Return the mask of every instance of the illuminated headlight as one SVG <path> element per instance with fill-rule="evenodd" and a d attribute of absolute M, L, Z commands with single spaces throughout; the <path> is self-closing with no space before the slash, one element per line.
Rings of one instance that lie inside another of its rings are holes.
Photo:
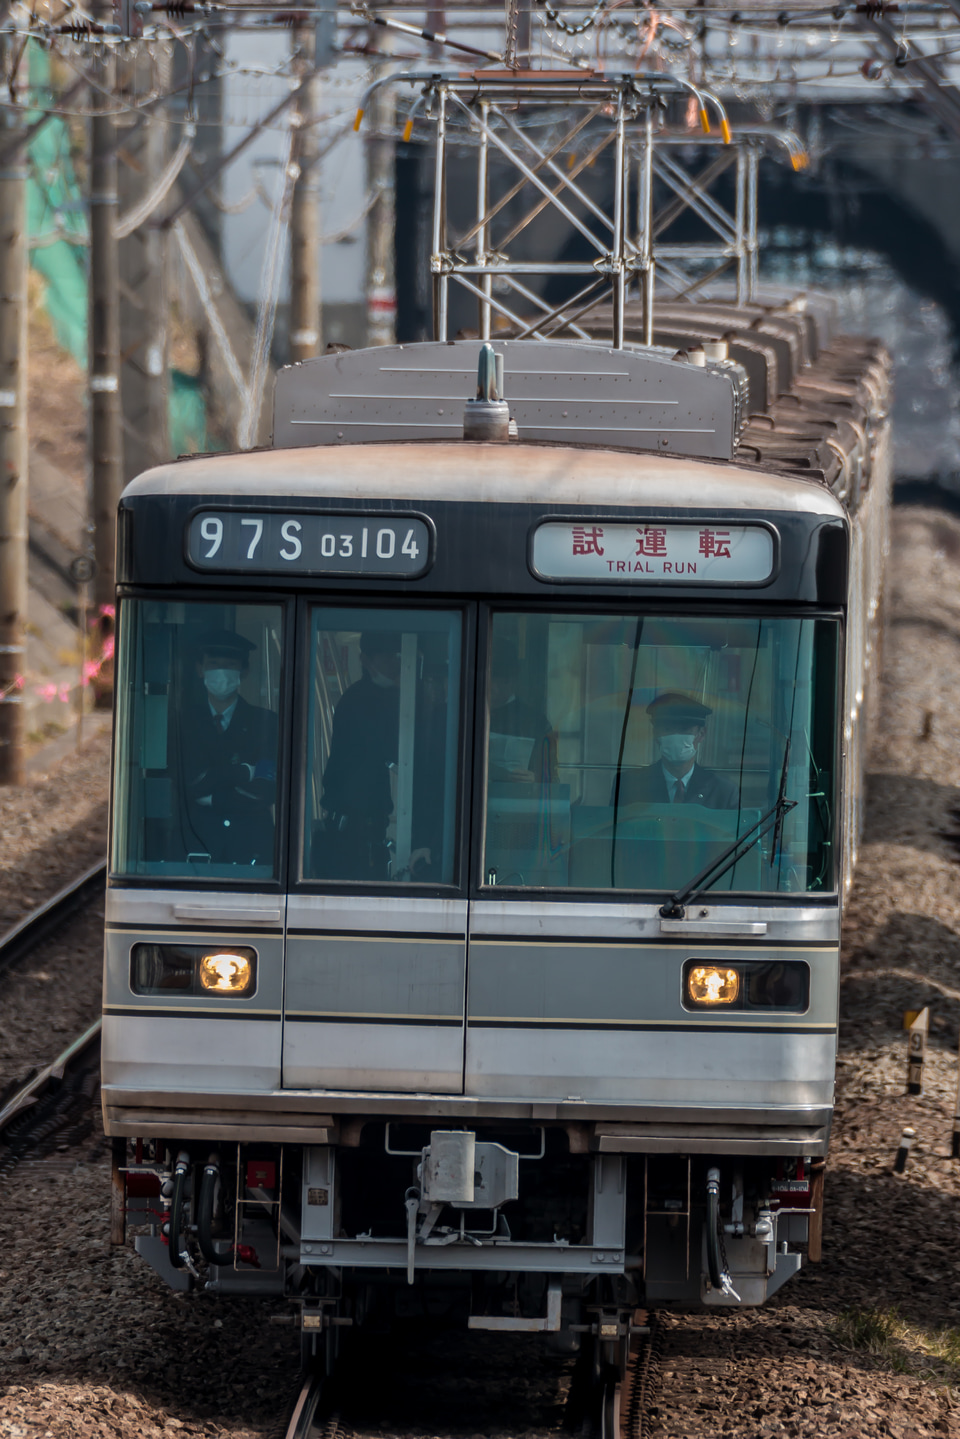
<path fill-rule="evenodd" d="M 248 947 L 214 948 L 210 945 L 145 943 L 137 943 L 132 946 L 130 973 L 131 988 L 135 994 L 160 996 L 170 994 L 193 995 L 213 994 L 236 997 L 248 997 L 254 992 L 256 980 L 256 950 Z"/>
<path fill-rule="evenodd" d="M 740 976 L 735 969 L 709 965 L 696 965 L 688 970 L 686 980 L 686 996 L 689 1003 L 696 1006 L 710 1006 L 731 1005 L 737 1001 L 740 990 Z"/>
<path fill-rule="evenodd" d="M 803 1012 L 808 1009 L 810 994 L 810 968 L 804 960 L 738 960 L 732 965 L 690 959 L 683 967 L 682 998 L 685 1008 L 699 1010 L 772 1010 Z"/>
<path fill-rule="evenodd" d="M 199 979 L 203 989 L 220 993 L 239 994 L 246 993 L 251 986 L 253 978 L 253 966 L 250 959 L 243 954 L 232 952 L 206 954 L 201 960 L 199 967 Z"/>

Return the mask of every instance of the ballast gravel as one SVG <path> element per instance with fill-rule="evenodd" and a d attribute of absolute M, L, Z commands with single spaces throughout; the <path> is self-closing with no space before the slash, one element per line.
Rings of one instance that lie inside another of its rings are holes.
<path fill-rule="evenodd" d="M 106 730 L 19 788 L 0 788 L 0 935 L 105 856 L 110 743 Z M 100 1013 L 103 904 L 94 902 L 56 933 L 41 949 L 24 957 L 11 972 L 0 972 L 0 1092 L 34 1066 L 48 1062 Z"/>
<path fill-rule="evenodd" d="M 24 786 L 0 788 L 0 936 L 80 873 L 105 858 L 110 746 L 109 730 L 101 729 L 93 738 L 29 780 Z"/>
<path fill-rule="evenodd" d="M 845 926 L 837 1112 L 827 1175 L 822 1265 L 808 1267 L 763 1310 L 664 1318 L 660 1388 L 653 1433 L 659 1439 L 723 1435 L 739 1439 L 810 1436 L 960 1439 L 959 1371 L 936 1354 L 949 1351 L 949 1328 L 960 1323 L 960 1163 L 950 1158 L 960 1012 L 960 850 L 950 837 L 960 831 L 960 522 L 934 509 L 894 511 L 881 717 L 870 763 L 865 840 Z M 296 1369 L 293 1332 L 269 1322 L 282 1306 L 172 1294 L 132 1252 L 108 1247 L 109 1163 L 101 1137 L 74 1151 L 18 1168 L 5 1185 L 0 1245 L 0 1439 L 127 1439 L 173 1435 L 255 1439 L 274 1433 Z M 474 1366 L 468 1345 L 452 1347 L 445 1364 L 413 1363 L 401 1400 L 384 1387 L 354 1434 L 495 1439 L 558 1433 L 561 1409 L 551 1398 L 539 1348 L 518 1338 L 515 1345 L 480 1346 Z M 922 1097 L 907 1097 L 903 1012 L 928 1006 L 932 1016 Z M 86 964 L 99 976 L 99 942 L 93 934 L 47 967 L 61 977 Z M 32 992 L 39 1023 L 53 1024 L 62 994 L 53 980 Z M 891 1172 L 900 1134 L 909 1124 L 918 1136 L 902 1178 Z M 29 825 L 9 852 L 27 872 L 31 834 Z M 376 1335 L 366 1347 L 373 1369 L 389 1340 Z M 557 1399 L 570 1370 L 558 1369 Z M 451 1364 L 463 1370 L 451 1386 Z M 16 887 L 1 899 L 14 905 Z"/>

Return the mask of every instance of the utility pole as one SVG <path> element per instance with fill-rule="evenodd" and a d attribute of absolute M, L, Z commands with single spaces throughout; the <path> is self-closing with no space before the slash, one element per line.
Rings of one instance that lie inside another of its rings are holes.
<path fill-rule="evenodd" d="M 24 782 L 22 679 L 25 668 L 25 630 L 27 599 L 27 312 L 26 150 L 22 109 L 9 106 L 0 111 L 0 142 L 7 153 L 14 146 L 0 168 L 0 785 L 18 785 Z M 3 70 L 15 63 L 16 49 L 12 38 L 0 46 Z M 14 97 L 17 89 L 15 76 L 9 84 Z"/>
<path fill-rule="evenodd" d="M 168 230 L 150 224 L 149 219 L 118 241 L 119 373 L 122 426 L 122 477 L 124 484 L 148 468 L 169 459 L 168 417 L 167 270 Z M 166 160 L 168 126 L 163 108 L 155 106 L 144 123 L 132 110 L 118 123 L 117 180 L 118 208 L 122 217 L 150 194 Z M 170 65 L 141 46 L 139 55 L 118 65 L 119 90 L 142 94 L 168 88 Z"/>
<path fill-rule="evenodd" d="M 94 528 L 94 551 L 96 562 L 95 601 L 98 606 L 113 604 L 115 591 L 115 544 L 117 507 L 122 485 L 122 437 L 119 380 L 120 359 L 117 218 L 117 128 L 112 109 L 116 66 L 111 47 L 107 44 L 101 73 L 102 89 L 91 90 L 95 112 L 91 122 L 90 215 L 89 399 L 92 470 L 91 516 Z M 112 23 L 112 4 L 108 1 L 97 5 L 96 17 L 104 23 Z"/>
<path fill-rule="evenodd" d="M 316 27 L 298 26 L 292 33 L 292 44 L 295 57 L 293 71 L 297 82 L 305 81 L 290 122 L 294 126 L 292 160 L 298 171 L 293 190 L 290 227 L 290 285 L 289 342 L 291 362 L 299 362 L 320 354 L 322 327 L 319 212 L 319 171 L 316 121 L 319 99 L 319 80 L 308 78 L 315 67 L 317 56 Z"/>
<path fill-rule="evenodd" d="M 367 183 L 370 194 L 375 197 L 367 222 L 366 287 L 368 345 L 390 345 L 395 342 L 396 322 L 395 257 L 395 96 L 391 86 L 383 85 L 374 91 L 370 104 L 370 127 L 367 139 Z M 374 78 L 379 79 L 389 73 L 386 65 L 376 67 Z"/>

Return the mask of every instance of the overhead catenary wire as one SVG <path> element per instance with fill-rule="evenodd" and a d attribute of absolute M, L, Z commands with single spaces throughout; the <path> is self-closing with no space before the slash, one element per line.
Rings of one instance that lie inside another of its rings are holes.
<path fill-rule="evenodd" d="M 182 219 L 177 219 L 171 227 L 182 257 L 196 289 L 201 305 L 226 368 L 240 398 L 245 397 L 247 386 L 238 360 L 220 316 L 202 266 L 188 235 Z"/>
<path fill-rule="evenodd" d="M 170 159 L 158 178 L 154 187 L 138 204 L 117 220 L 114 231 L 117 240 L 126 238 L 142 225 L 169 194 L 190 154 L 193 142 L 193 133 L 189 129 L 175 153 Z"/>
<path fill-rule="evenodd" d="M 294 131 L 292 125 L 288 129 L 282 171 L 282 176 L 266 247 L 261 278 L 253 361 L 238 432 L 238 444 L 241 449 L 250 449 L 255 441 L 262 402 L 268 362 L 272 344 L 281 275 L 281 259 L 282 243 L 289 229 L 290 207 L 295 179 L 292 157 Z"/>

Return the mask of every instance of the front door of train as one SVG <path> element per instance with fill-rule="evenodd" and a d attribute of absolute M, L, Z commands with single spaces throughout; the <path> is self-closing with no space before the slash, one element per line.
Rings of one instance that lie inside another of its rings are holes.
<path fill-rule="evenodd" d="M 467 912 L 463 878 L 461 754 L 465 729 L 463 667 L 467 614 L 459 609 L 349 606 L 326 601 L 306 607 L 301 619 L 304 765 L 294 765 L 300 804 L 291 851 L 300 880 L 291 886 L 287 917 L 282 1084 L 289 1088 L 456 1093 L 463 1088 Z"/>

